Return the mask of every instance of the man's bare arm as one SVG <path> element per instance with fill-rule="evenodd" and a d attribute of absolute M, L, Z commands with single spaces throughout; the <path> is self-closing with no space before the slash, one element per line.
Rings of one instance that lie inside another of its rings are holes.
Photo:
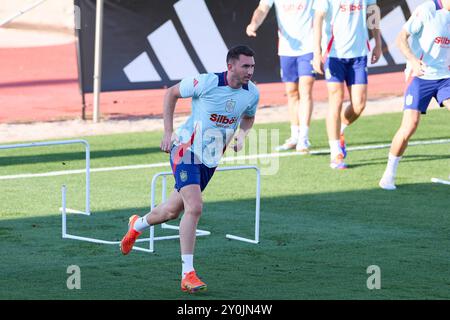
<path fill-rule="evenodd" d="M 322 51 L 321 45 L 322 41 L 322 29 L 323 23 L 325 16 L 325 12 L 317 11 L 315 13 L 313 25 L 314 39 L 313 37 L 314 53 L 313 66 L 315 71 L 320 74 L 323 74 Z"/>
<path fill-rule="evenodd" d="M 416 57 L 412 51 L 408 42 L 408 39 L 410 35 L 406 30 L 402 29 L 400 33 L 397 38 L 397 44 L 400 50 L 407 60 L 411 63 L 413 74 L 413 76 L 422 76 L 424 72 L 425 64 L 417 57 Z"/>
<path fill-rule="evenodd" d="M 241 120 L 240 125 L 240 127 L 239 131 L 235 137 L 234 140 L 233 148 L 235 152 L 237 152 L 241 150 L 243 146 L 245 139 L 253 126 L 255 118 L 254 116 L 252 117 L 246 116 L 244 115 Z"/>
<path fill-rule="evenodd" d="M 253 14 L 250 24 L 247 26 L 246 31 L 247 35 L 251 37 L 256 37 L 256 32 L 265 19 L 267 15 L 270 10 L 270 7 L 264 4 L 260 4 L 256 9 Z"/>
<path fill-rule="evenodd" d="M 179 87 L 179 83 L 167 89 L 164 99 L 163 106 L 164 128 L 164 133 L 162 141 L 160 146 L 162 151 L 169 152 L 172 144 L 173 124 L 173 120 L 176 103 L 181 96 Z"/>

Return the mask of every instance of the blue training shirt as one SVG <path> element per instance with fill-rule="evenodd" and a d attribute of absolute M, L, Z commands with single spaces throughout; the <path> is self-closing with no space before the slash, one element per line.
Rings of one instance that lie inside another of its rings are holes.
<path fill-rule="evenodd" d="M 256 111 L 259 100 L 259 92 L 255 84 L 251 81 L 247 84 L 238 89 L 231 88 L 227 82 L 227 72 L 217 74 L 213 73 L 201 74 L 194 77 L 187 77 L 180 82 L 180 93 L 183 98 L 192 97 L 192 113 L 185 123 L 179 128 L 176 131 L 180 144 L 184 144 L 195 154 L 202 163 L 211 168 L 218 165 L 224 151 L 237 129 L 243 115 L 251 117 L 255 116 Z"/>
<path fill-rule="evenodd" d="M 434 80 L 450 78 L 450 12 L 442 7 L 442 3 L 438 0 L 433 1 L 427 1 L 417 7 L 409 19 L 403 27 L 412 37 L 411 48 L 415 56 L 423 61 L 426 66 L 424 73 L 420 78 L 427 80 Z M 410 67 L 408 63 L 406 73 L 409 74 Z"/>
<path fill-rule="evenodd" d="M 329 57 L 347 59 L 367 56 L 370 50 L 369 43 L 369 39 L 367 21 L 367 10 L 368 6 L 376 4 L 376 0 L 315 0 L 313 10 L 325 13 L 324 25 L 322 41 L 322 46 L 324 53 L 329 45 L 332 49 L 329 53 Z"/>
<path fill-rule="evenodd" d="M 313 52 L 313 17 L 314 13 L 312 8 L 314 0 L 260 0 L 260 3 L 271 7 L 275 5 L 278 28 L 279 43 L 278 44 L 278 54 L 281 56 L 299 56 Z"/>

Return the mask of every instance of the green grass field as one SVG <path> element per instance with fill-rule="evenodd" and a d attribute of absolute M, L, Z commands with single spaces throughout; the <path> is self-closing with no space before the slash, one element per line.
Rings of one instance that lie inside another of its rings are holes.
<path fill-rule="evenodd" d="M 400 164 L 396 192 L 381 191 L 377 184 L 385 168 L 388 149 L 349 152 L 349 170 L 337 172 L 328 168 L 329 155 L 290 156 L 273 159 L 278 167 L 276 175 L 263 175 L 261 185 L 261 219 L 260 244 L 256 245 L 226 239 L 224 234 L 231 233 L 246 237 L 253 237 L 255 172 L 218 172 L 204 193 L 205 205 L 199 228 L 212 231 L 210 236 L 198 238 L 195 259 L 196 270 L 208 284 L 208 292 L 188 296 L 178 288 L 181 269 L 178 240 L 156 242 L 156 253 L 151 254 L 134 251 L 128 256 L 122 256 L 118 246 L 94 244 L 61 238 L 61 218 L 58 211 L 61 204 L 61 185 L 66 184 L 68 188 L 68 208 L 84 209 L 84 174 L 0 180 L 0 299 L 256 299 L 450 299 L 450 186 L 431 184 L 430 177 L 447 178 L 450 173 L 450 144 L 431 144 L 410 147 Z M 68 219 L 68 233 L 118 241 L 126 231 L 128 218 L 132 213 L 145 214 L 149 208 L 150 181 L 155 173 L 169 170 L 169 166 L 162 168 L 93 172 L 91 179 L 91 207 L 93 213 L 91 217 L 70 215 Z M 167 161 L 167 155 L 159 151 L 160 132 L 86 137 L 91 146 L 92 168 L 155 163 Z M 82 146 L 60 146 L 0 151 L 0 176 L 78 169 L 84 169 L 84 154 Z M 345 132 L 349 146 L 389 143 L 401 120 L 401 113 L 362 118 Z M 450 138 L 449 122 L 450 113 L 438 109 L 425 116 L 412 141 L 424 141 Z M 324 121 L 314 121 L 311 127 L 311 139 L 314 149 L 328 148 Z M 381 290 L 369 290 L 365 284 L 369 276 L 365 271 L 372 264 L 381 268 Z M 81 270 L 81 290 L 68 290 L 66 284 L 69 265 L 78 265 Z M 280 140 L 288 134 L 288 124 L 272 124 L 257 127 L 268 129 L 280 128 Z M 157 235 L 174 234 L 156 227 Z M 260 162 L 261 168 L 267 167 L 267 163 Z"/>

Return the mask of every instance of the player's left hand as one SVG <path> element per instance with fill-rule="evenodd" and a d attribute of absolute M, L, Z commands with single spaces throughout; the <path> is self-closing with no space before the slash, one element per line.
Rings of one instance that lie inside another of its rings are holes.
<path fill-rule="evenodd" d="M 375 64 L 380 58 L 382 54 L 382 50 L 381 46 L 375 46 L 375 48 L 373 50 L 371 60 L 371 64 Z"/>
<path fill-rule="evenodd" d="M 443 101 L 443 105 L 446 106 L 449 111 L 450 111 L 450 99 L 445 99 L 447 100 Z"/>
<path fill-rule="evenodd" d="M 246 29 L 246 32 L 247 36 L 251 37 L 255 37 L 257 36 L 256 31 L 256 29 L 254 25 L 253 24 L 249 24 Z"/>
<path fill-rule="evenodd" d="M 234 142 L 231 147 L 235 151 L 233 152 L 238 152 L 243 149 L 244 142 L 243 140 L 236 136 L 235 138 L 234 136 Z"/>

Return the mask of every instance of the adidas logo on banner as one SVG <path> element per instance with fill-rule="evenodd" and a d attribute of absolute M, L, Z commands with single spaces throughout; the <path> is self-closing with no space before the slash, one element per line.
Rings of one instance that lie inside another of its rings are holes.
<path fill-rule="evenodd" d="M 228 49 L 204 1 L 205 0 L 181 0 L 174 4 L 174 8 L 191 43 L 206 71 L 211 72 L 225 69 L 224 57 L 227 55 Z M 172 21 L 170 19 L 157 29 L 148 35 L 147 39 L 155 53 L 157 58 L 170 80 L 179 80 L 185 77 L 195 75 L 199 73 L 188 53 Z M 152 63 L 148 54 L 144 52 L 122 69 L 131 83 L 141 82 L 146 82 L 163 81 Z"/>
<path fill-rule="evenodd" d="M 229 51 L 204 0 L 180 0 L 173 6 L 185 32 L 206 72 L 215 72 L 226 69 L 224 58 Z M 146 37 L 165 73 L 170 81 L 176 81 L 188 76 L 192 76 L 199 73 L 172 21 L 168 20 Z M 396 45 L 396 38 L 406 20 L 403 8 L 399 4 L 383 17 L 380 24 L 382 38 L 387 47 L 386 57 L 382 55 L 376 64 L 369 64 L 369 68 L 406 64 L 406 60 Z M 122 69 L 131 83 L 148 82 L 159 82 L 164 81 L 154 66 L 147 52 L 144 51 Z M 412 13 L 417 6 L 423 3 L 423 0 L 404 0 Z M 374 49 L 375 41 L 371 38 L 370 47 Z M 399 32 L 391 32 L 395 29 Z"/>

